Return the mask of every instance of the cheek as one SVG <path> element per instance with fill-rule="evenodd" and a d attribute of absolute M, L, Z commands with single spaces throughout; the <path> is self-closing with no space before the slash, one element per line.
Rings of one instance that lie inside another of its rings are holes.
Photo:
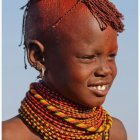
<path fill-rule="evenodd" d="M 67 75 L 70 80 L 72 80 L 72 82 L 74 82 L 83 83 L 84 81 L 84 83 L 88 81 L 91 75 L 93 68 L 94 67 L 92 67 L 87 64 L 76 63 L 72 63 L 72 65 L 70 65 L 67 67 L 68 75 Z"/>
<path fill-rule="evenodd" d="M 115 63 L 111 65 L 112 73 L 113 79 L 116 77 L 117 73 L 117 68 L 116 63 Z"/>

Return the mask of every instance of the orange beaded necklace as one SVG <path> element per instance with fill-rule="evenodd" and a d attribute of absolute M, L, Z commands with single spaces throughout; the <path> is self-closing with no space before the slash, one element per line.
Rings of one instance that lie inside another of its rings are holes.
<path fill-rule="evenodd" d="M 95 107 L 92 109 L 90 109 L 84 106 L 74 103 L 68 99 L 65 98 L 61 95 L 57 93 L 50 90 L 46 84 L 42 81 L 41 81 L 37 83 L 33 83 L 30 85 L 30 89 L 27 93 L 26 96 L 22 102 L 19 111 L 20 115 L 25 122 L 36 131 L 40 135 L 43 140 L 74 140 L 72 139 L 79 140 L 77 139 L 86 140 L 98 140 L 103 135 L 105 136 L 105 140 L 109 140 L 109 129 L 111 128 L 112 124 L 112 119 L 108 113 L 100 106 L 101 107 Z"/>

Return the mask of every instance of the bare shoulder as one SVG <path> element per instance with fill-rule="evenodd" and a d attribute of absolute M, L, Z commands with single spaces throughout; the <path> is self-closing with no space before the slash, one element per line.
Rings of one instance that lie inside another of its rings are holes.
<path fill-rule="evenodd" d="M 40 138 L 31 131 L 23 122 L 18 116 L 15 117 L 9 120 L 5 121 L 2 122 L 2 140 L 26 140 L 24 139 L 29 140 L 33 139 L 36 140 L 40 140 Z"/>
<path fill-rule="evenodd" d="M 111 129 L 110 130 L 110 140 L 127 140 L 127 134 L 125 128 L 123 124 L 119 119 L 115 118 L 113 118 L 113 124 Z"/>

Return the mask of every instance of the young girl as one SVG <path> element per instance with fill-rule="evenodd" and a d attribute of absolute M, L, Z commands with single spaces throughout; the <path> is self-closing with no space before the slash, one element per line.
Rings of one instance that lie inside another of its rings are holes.
<path fill-rule="evenodd" d="M 62 0 L 30 0 L 26 6 L 23 22 L 23 30 L 25 50 L 27 51 L 27 57 L 30 65 L 40 72 L 39 78 L 41 78 L 40 82 L 32 83 L 29 90 L 23 100 L 19 109 L 19 115 L 3 123 L 3 140 L 38 140 L 42 139 L 47 140 L 70 140 L 74 139 L 89 140 L 126 140 L 127 138 L 124 126 L 119 119 L 111 117 L 107 111 L 103 109 L 102 105 L 104 102 L 108 92 L 117 73 L 117 70 L 115 62 L 115 57 L 117 53 L 118 46 L 117 45 L 117 33 L 123 31 L 124 27 L 121 19 L 124 17 L 118 11 L 112 3 L 107 0 L 68 0 L 70 1 Z"/>

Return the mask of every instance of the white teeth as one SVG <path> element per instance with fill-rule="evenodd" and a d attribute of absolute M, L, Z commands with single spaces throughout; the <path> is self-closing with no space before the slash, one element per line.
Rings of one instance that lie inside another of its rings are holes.
<path fill-rule="evenodd" d="M 100 90 L 103 88 L 101 86 L 97 86 L 97 89 Z"/>
<path fill-rule="evenodd" d="M 105 90 L 106 88 L 106 86 L 105 85 L 101 86 L 100 85 L 96 87 L 98 88 L 97 89 L 101 91 Z"/>
<path fill-rule="evenodd" d="M 91 86 L 90 88 L 95 90 L 104 91 L 106 89 L 107 85 L 101 85 L 103 86 L 99 85 L 97 86 Z"/>
<path fill-rule="evenodd" d="M 105 90 L 106 88 L 106 86 L 104 84 L 102 87 L 102 90 Z"/>

